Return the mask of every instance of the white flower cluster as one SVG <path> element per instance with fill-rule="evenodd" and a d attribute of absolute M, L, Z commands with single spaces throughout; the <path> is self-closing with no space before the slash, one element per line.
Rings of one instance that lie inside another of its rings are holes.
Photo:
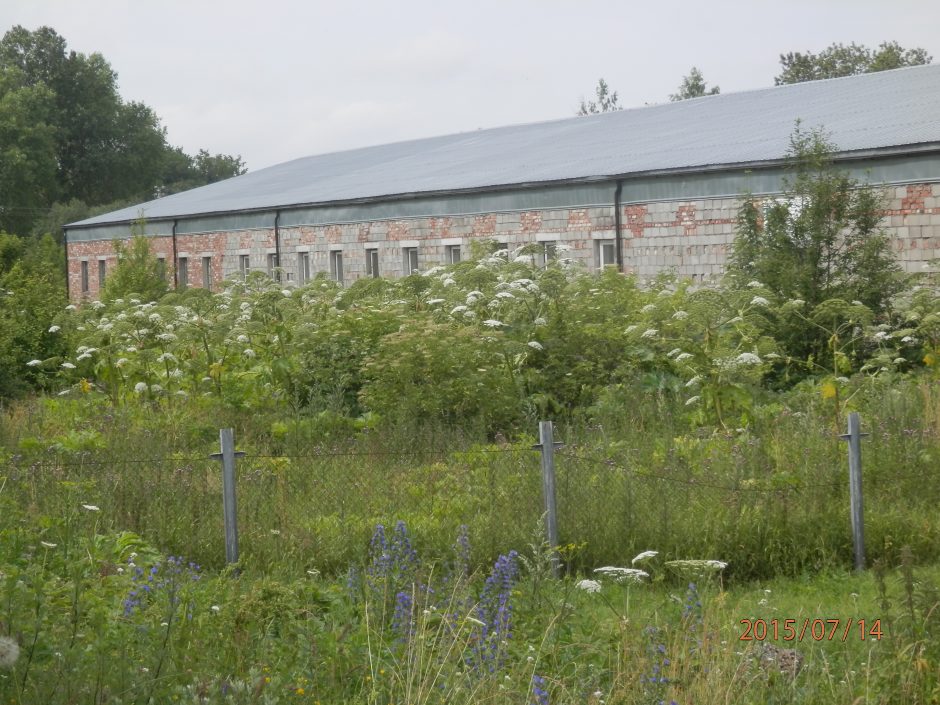
<path fill-rule="evenodd" d="M 600 592 L 602 588 L 601 584 L 597 581 L 588 579 L 584 579 L 575 584 L 577 588 L 591 594 Z"/>
<path fill-rule="evenodd" d="M 642 552 L 633 558 L 630 565 L 635 565 L 636 563 L 645 561 L 659 555 L 658 551 L 651 550 L 647 550 Z"/>
<path fill-rule="evenodd" d="M 649 577 L 649 573 L 640 569 L 609 566 L 594 569 L 594 573 L 613 579 L 618 583 L 629 582 L 641 582 Z"/>
<path fill-rule="evenodd" d="M 0 636 L 0 669 L 11 670 L 19 657 L 20 650 L 18 644 L 12 637 L 4 636 Z"/>

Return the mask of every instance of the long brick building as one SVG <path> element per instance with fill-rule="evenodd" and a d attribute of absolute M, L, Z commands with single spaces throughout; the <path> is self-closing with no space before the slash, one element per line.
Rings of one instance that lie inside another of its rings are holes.
<path fill-rule="evenodd" d="M 114 261 L 113 241 L 140 231 L 148 236 L 176 286 L 218 287 L 225 278 L 256 270 L 268 271 L 287 285 L 300 284 L 322 272 L 345 283 L 367 276 L 397 276 L 466 257 L 471 241 L 490 238 L 511 249 L 532 243 L 539 259 L 551 258 L 561 249 L 590 268 L 614 265 L 645 278 L 667 268 L 700 281 L 720 274 L 734 236 L 736 214 L 744 193 L 771 197 L 781 190 L 788 144 L 798 119 L 804 129 L 822 127 L 836 146 L 839 165 L 862 180 L 885 186 L 889 200 L 883 221 L 901 263 L 908 271 L 928 267 L 940 253 L 940 64 L 708 97 L 650 107 L 390 144 L 303 158 L 65 226 L 72 299 L 95 298 Z"/>

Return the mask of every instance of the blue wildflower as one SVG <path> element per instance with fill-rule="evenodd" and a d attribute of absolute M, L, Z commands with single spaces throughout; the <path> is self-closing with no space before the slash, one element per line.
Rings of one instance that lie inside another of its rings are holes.
<path fill-rule="evenodd" d="M 549 695 L 546 688 L 547 682 L 545 678 L 541 676 L 533 674 L 532 679 L 532 687 L 533 701 L 532 705 L 549 705 Z"/>
<path fill-rule="evenodd" d="M 475 613 L 477 620 L 483 624 L 479 627 L 473 650 L 474 666 L 484 666 L 491 672 L 502 666 L 504 658 L 503 644 L 512 637 L 512 609 L 511 594 L 518 576 L 517 552 L 511 550 L 509 554 L 499 556 L 490 575 L 485 582 Z"/>

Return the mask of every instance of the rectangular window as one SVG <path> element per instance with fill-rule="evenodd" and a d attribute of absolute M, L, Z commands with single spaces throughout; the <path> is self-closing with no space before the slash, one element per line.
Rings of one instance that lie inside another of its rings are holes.
<path fill-rule="evenodd" d="M 340 284 L 343 284 L 343 262 L 342 251 L 330 251 L 330 266 L 331 278 Z"/>
<path fill-rule="evenodd" d="M 188 257 L 178 257 L 178 270 L 177 274 L 178 280 L 178 288 L 183 289 L 188 287 Z"/>
<path fill-rule="evenodd" d="M 270 277 L 278 280 L 280 279 L 278 271 L 277 272 L 279 266 L 277 253 L 269 253 L 267 256 L 267 272 Z"/>
<path fill-rule="evenodd" d="M 202 272 L 203 288 L 207 290 L 211 290 L 211 256 L 204 256 L 202 259 Z"/>
<path fill-rule="evenodd" d="M 366 260 L 366 271 L 367 275 L 377 279 L 380 276 L 379 267 L 379 254 L 378 249 L 374 248 L 365 250 Z"/>
<path fill-rule="evenodd" d="M 461 261 L 461 245 L 450 245 L 445 248 L 445 260 L 447 264 L 455 264 Z"/>
<path fill-rule="evenodd" d="M 604 267 L 617 265 L 616 256 L 616 248 L 614 240 L 598 240 L 596 243 L 596 259 L 598 268 L 603 269 Z"/>
<path fill-rule="evenodd" d="M 242 279 L 246 279 L 248 274 L 250 271 L 250 255 L 244 254 L 239 256 L 239 272 Z"/>
<path fill-rule="evenodd" d="M 298 283 L 302 285 L 309 281 L 311 277 L 310 260 L 310 252 L 298 252 Z"/>
<path fill-rule="evenodd" d="M 540 267 L 545 267 L 557 258 L 557 242 L 546 241 L 537 243 L 537 249 L 535 255 L 535 264 Z"/>
<path fill-rule="evenodd" d="M 157 263 L 157 272 L 159 277 L 165 282 L 167 277 L 166 270 L 166 264 L 165 257 L 161 256 L 158 256 Z"/>
<path fill-rule="evenodd" d="M 99 291 L 104 287 L 106 275 L 106 260 L 98 260 L 98 275 Z"/>
<path fill-rule="evenodd" d="M 419 270 L 418 261 L 418 247 L 407 247 L 403 249 L 403 271 L 406 276 L 416 272 Z"/>
<path fill-rule="evenodd" d="M 81 263 L 81 292 L 86 295 L 89 291 L 89 264 L 87 260 L 83 260 Z"/>

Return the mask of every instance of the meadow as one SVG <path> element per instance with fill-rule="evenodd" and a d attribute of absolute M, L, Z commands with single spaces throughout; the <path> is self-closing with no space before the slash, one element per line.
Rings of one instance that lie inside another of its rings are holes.
<path fill-rule="evenodd" d="M 930 280 L 911 282 L 886 311 L 835 298 L 814 304 L 776 294 L 756 280 L 705 288 L 665 278 L 645 287 L 612 272 L 586 275 L 560 261 L 541 269 L 524 250 L 511 256 L 497 252 L 395 281 L 361 281 L 344 290 L 323 279 L 292 289 L 259 274 L 217 293 L 184 290 L 149 302 L 132 294 L 63 310 L 45 334 L 62 353 L 24 361 L 16 373 L 41 393 L 4 404 L 0 438 L 0 701 L 18 703 L 561 703 L 938 702 L 940 655 L 930 638 L 937 617 L 938 505 L 940 298 Z M 844 419 L 849 410 L 862 416 L 868 571 L 853 574 Z M 224 562 L 218 429 L 236 429 L 241 562 Z M 555 419 L 560 547 L 545 544 L 536 423 Z M 771 660 L 765 643 L 800 652 L 798 673 Z M 743 619 L 778 624 L 778 633 L 747 641 Z M 814 620 L 838 620 L 836 634 L 817 639 Z M 564 576 L 551 578 L 552 548 L 560 553 Z M 808 629 L 787 640 L 787 619 Z"/>

